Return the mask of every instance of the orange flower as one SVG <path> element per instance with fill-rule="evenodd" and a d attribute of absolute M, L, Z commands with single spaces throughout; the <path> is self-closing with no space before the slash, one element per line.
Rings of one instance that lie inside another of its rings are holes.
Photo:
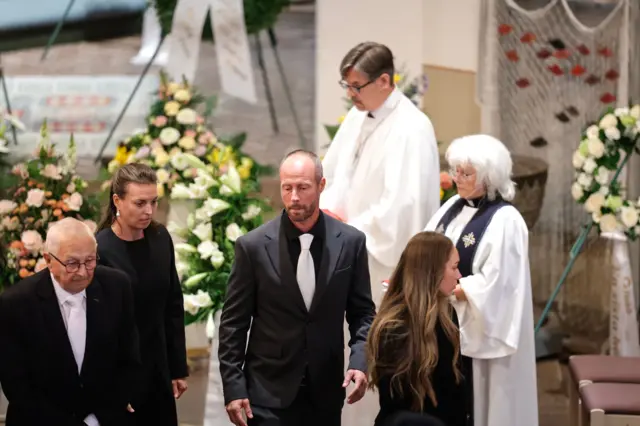
<path fill-rule="evenodd" d="M 451 176 L 446 172 L 441 172 L 440 175 L 440 187 L 444 190 L 448 190 L 452 188 L 453 184 L 453 182 Z"/>
<path fill-rule="evenodd" d="M 61 198 L 63 200 L 67 199 L 68 197 L 69 199 L 69 195 L 70 194 L 66 193 L 62 195 Z"/>
<path fill-rule="evenodd" d="M 58 201 L 56 200 L 47 200 L 46 203 L 49 207 L 55 207 L 57 205 Z"/>
<path fill-rule="evenodd" d="M 53 211 L 53 215 L 58 217 L 62 216 L 62 210 L 58 208 L 57 208 Z"/>
<path fill-rule="evenodd" d="M 13 249 L 22 250 L 24 249 L 24 245 L 21 241 L 17 240 L 10 242 L 10 248 Z"/>
<path fill-rule="evenodd" d="M 23 268 L 26 268 L 28 265 L 28 260 L 26 259 L 21 259 L 19 262 L 19 266 Z"/>
<path fill-rule="evenodd" d="M 45 193 L 45 197 L 49 198 L 50 197 L 52 196 L 52 192 L 50 191 L 46 191 Z"/>
<path fill-rule="evenodd" d="M 31 274 L 27 269 L 23 268 L 22 267 L 19 271 L 19 277 L 21 278 L 25 278 L 31 275 Z"/>
<path fill-rule="evenodd" d="M 45 185 L 43 183 L 39 183 L 35 186 L 37 186 L 37 188 L 42 189 L 44 189 Z"/>
<path fill-rule="evenodd" d="M 28 212 L 28 206 L 26 204 L 22 204 L 19 209 L 20 214 L 21 213 L 25 213 Z"/>

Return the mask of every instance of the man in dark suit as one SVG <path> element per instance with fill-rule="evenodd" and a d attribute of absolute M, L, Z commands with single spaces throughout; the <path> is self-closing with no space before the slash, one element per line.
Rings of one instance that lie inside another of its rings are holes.
<path fill-rule="evenodd" d="M 44 250 L 47 268 L 23 280 L 0 295 L 0 381 L 9 403 L 6 419 L 6 426 L 41 426 L 48 425 L 81 426 L 116 426 L 127 425 L 131 411 L 129 390 L 135 380 L 133 376 L 139 365 L 138 339 L 134 319 L 132 295 L 128 277 L 122 272 L 102 266 L 97 266 L 96 242 L 91 230 L 83 223 L 70 217 L 55 223 L 49 230 Z"/>
<path fill-rule="evenodd" d="M 244 425 L 243 410 L 250 426 L 294 426 L 305 425 L 340 426 L 346 387 L 352 380 L 356 385 L 346 401 L 351 404 L 362 398 L 367 387 L 365 342 L 376 306 L 372 303 L 365 235 L 356 229 L 322 213 L 319 209 L 319 197 L 325 185 L 321 161 L 313 152 L 298 150 L 287 155 L 280 166 L 281 193 L 285 208 L 282 215 L 238 239 L 235 245 L 235 262 L 228 283 L 226 300 L 221 315 L 219 334 L 219 357 L 225 402 L 230 421 L 239 426 Z M 344 370 L 344 313 L 349 324 L 351 356 L 346 376 Z M 251 329 L 247 347 L 247 333 Z"/>

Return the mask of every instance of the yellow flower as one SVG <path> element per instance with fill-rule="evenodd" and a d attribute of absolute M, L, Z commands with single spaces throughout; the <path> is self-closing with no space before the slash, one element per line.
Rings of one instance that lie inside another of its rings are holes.
<path fill-rule="evenodd" d="M 345 115 L 343 115 L 339 117 L 338 122 L 340 124 L 342 124 L 345 118 Z"/>
<path fill-rule="evenodd" d="M 132 149 L 129 153 L 127 158 L 126 160 L 126 164 L 135 162 L 136 149 Z"/>
<path fill-rule="evenodd" d="M 162 198 L 165 194 L 164 184 L 160 183 L 158 183 L 157 186 L 157 190 L 158 198 Z"/>
<path fill-rule="evenodd" d="M 237 170 L 242 180 L 245 180 L 249 178 L 251 174 L 251 170 L 250 167 L 244 166 L 245 165 L 238 167 Z"/>
<path fill-rule="evenodd" d="M 169 162 L 170 158 L 166 151 L 161 148 L 157 148 L 159 149 L 154 150 L 155 162 L 157 166 L 162 167 L 163 167 Z"/>
<path fill-rule="evenodd" d="M 442 200 L 444 196 L 444 191 L 441 187 L 440 189 L 440 200 Z"/>
<path fill-rule="evenodd" d="M 184 149 L 187 150 L 192 150 L 196 147 L 196 142 L 194 138 L 188 136 L 184 136 L 179 140 L 178 145 Z"/>
<path fill-rule="evenodd" d="M 180 84 L 175 82 L 170 82 L 172 83 L 169 83 L 166 90 L 168 95 L 172 95 L 173 94 L 181 88 Z"/>
<path fill-rule="evenodd" d="M 182 90 L 179 90 L 175 93 L 174 98 L 176 101 L 183 102 L 187 102 L 191 99 L 191 95 L 189 91 L 184 89 L 180 89 Z"/>
<path fill-rule="evenodd" d="M 180 105 L 178 102 L 174 101 L 170 101 L 165 104 L 164 109 L 165 114 L 169 117 L 171 117 L 176 116 L 180 109 Z"/>
<path fill-rule="evenodd" d="M 122 145 L 117 148 L 116 153 L 114 157 L 114 161 L 122 165 L 126 164 L 126 162 L 129 156 L 128 149 L 125 145 Z"/>
<path fill-rule="evenodd" d="M 398 73 L 394 74 L 394 84 L 396 84 L 400 82 L 402 78 L 403 77 L 399 74 Z"/>
<path fill-rule="evenodd" d="M 234 156 L 233 150 L 230 146 L 226 146 L 222 149 L 214 148 L 208 158 L 209 162 L 215 165 L 223 164 L 233 160 Z"/>
<path fill-rule="evenodd" d="M 248 157 L 243 157 L 241 160 L 241 166 L 246 167 L 250 169 L 252 168 L 254 163 L 252 159 Z"/>

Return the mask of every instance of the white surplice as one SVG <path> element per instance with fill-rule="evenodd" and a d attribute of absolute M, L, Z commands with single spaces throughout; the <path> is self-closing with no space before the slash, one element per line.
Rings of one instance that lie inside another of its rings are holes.
<path fill-rule="evenodd" d="M 320 207 L 335 212 L 348 223 L 365 233 L 371 278 L 373 299 L 378 307 L 382 294 L 382 281 L 390 277 L 409 239 L 424 228 L 430 218 L 440 206 L 439 191 L 439 155 L 434 131 L 430 119 L 396 88 L 378 110 L 371 112 L 372 118 L 365 112 L 352 108 L 348 113 L 323 160 L 323 166 L 327 184 L 320 200 Z M 368 391 L 363 399 L 353 405 L 345 405 L 342 415 L 342 424 L 346 426 L 372 426 L 379 409 L 378 394 Z M 349 350 L 345 351 L 345 364 L 348 364 Z M 348 329 L 345 323 L 345 336 L 349 336 Z M 350 384 L 347 393 L 354 388 Z M 357 150 L 360 155 L 355 159 Z"/>
<path fill-rule="evenodd" d="M 389 278 L 410 238 L 422 230 L 440 205 L 439 192 L 439 155 L 434 130 L 429 118 L 420 110 L 396 88 L 380 108 L 372 113 L 373 117 L 368 117 L 367 112 L 358 110 L 354 107 L 348 112 L 323 160 L 324 174 L 328 182 L 320 200 L 320 207 L 335 212 L 349 224 L 364 232 L 366 236 L 373 295 L 378 303 L 381 295 L 381 281 Z M 362 146 L 358 161 L 353 161 L 359 146 Z"/>
<path fill-rule="evenodd" d="M 473 358 L 474 426 L 538 426 L 538 414 L 533 313 L 528 248 L 528 228 L 519 212 L 512 206 L 506 206 L 499 209 L 494 215 L 478 245 L 472 265 L 472 275 L 459 279 L 468 301 L 453 302 L 460 322 L 461 350 L 463 355 Z M 464 228 L 478 210 L 466 205 L 447 227 L 445 234 L 456 244 Z M 446 202 L 430 221 L 425 230 L 434 231 L 445 213 L 460 197 L 456 195 Z"/>

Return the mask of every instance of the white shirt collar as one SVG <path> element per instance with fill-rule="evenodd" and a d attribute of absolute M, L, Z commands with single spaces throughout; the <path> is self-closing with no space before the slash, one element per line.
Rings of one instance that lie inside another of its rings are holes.
<path fill-rule="evenodd" d="M 370 112 L 374 119 L 376 120 L 385 118 L 396 106 L 403 96 L 402 92 L 396 87 L 390 94 L 387 98 L 379 108 L 375 110 Z"/>
<path fill-rule="evenodd" d="M 86 298 L 86 290 L 82 290 L 80 293 L 74 294 L 67 291 L 60 285 L 52 274 L 50 274 L 51 278 L 58 301 L 60 305 L 63 305 L 67 300 L 71 298 L 78 297 Z"/>

